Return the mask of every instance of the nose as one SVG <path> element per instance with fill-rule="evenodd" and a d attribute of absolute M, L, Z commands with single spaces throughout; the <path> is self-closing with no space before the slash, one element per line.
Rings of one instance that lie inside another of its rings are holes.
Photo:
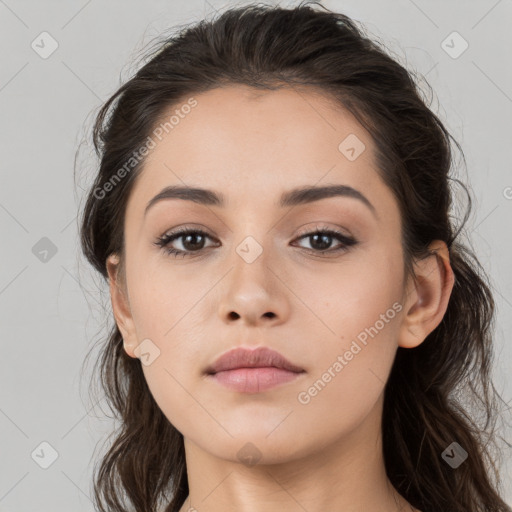
<path fill-rule="evenodd" d="M 233 261 L 233 268 L 226 278 L 227 281 L 223 290 L 219 306 L 219 313 L 221 320 L 225 323 L 232 323 L 236 321 L 253 326 L 277 325 L 283 322 L 288 318 L 290 311 L 289 297 L 287 292 L 288 288 L 283 283 L 283 278 L 279 276 L 282 272 L 270 262 L 264 251 L 254 261 L 249 262 L 236 254 Z"/>

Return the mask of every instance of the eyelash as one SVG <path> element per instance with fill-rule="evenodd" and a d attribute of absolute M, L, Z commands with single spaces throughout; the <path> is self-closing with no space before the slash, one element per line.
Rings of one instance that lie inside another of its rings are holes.
<path fill-rule="evenodd" d="M 191 256 L 191 253 L 200 253 L 203 249 L 196 251 L 185 251 L 173 248 L 167 247 L 174 240 L 190 234 L 198 234 L 212 239 L 208 233 L 200 229 L 180 228 L 173 232 L 164 234 L 163 236 L 157 238 L 155 245 L 161 248 L 166 253 L 175 257 L 182 255 L 184 257 Z M 350 247 L 356 245 L 358 241 L 338 231 L 331 229 L 317 227 L 314 231 L 302 234 L 296 239 L 301 239 L 323 234 L 336 238 L 343 244 L 337 249 L 318 250 L 304 249 L 308 252 L 316 255 L 321 256 L 325 253 L 335 253 L 347 251 Z"/>

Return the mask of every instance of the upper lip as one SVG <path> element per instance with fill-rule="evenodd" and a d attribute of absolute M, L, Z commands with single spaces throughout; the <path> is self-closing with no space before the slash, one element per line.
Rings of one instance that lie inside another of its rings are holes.
<path fill-rule="evenodd" d="M 284 356 L 272 349 L 265 347 L 259 347 L 255 349 L 239 348 L 233 349 L 223 354 L 211 365 L 205 371 L 206 374 L 212 374 L 223 371 L 241 368 L 272 367 L 283 369 L 298 373 L 303 372 L 304 369 L 297 366 L 288 361 Z"/>

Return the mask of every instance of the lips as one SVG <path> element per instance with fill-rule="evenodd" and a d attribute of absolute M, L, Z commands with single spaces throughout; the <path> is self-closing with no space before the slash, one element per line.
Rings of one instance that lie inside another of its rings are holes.
<path fill-rule="evenodd" d="M 233 349 L 224 354 L 205 370 L 207 380 L 214 382 L 232 391 L 239 393 L 262 393 L 292 382 L 306 374 L 305 370 L 287 360 L 284 356 L 273 350 L 265 347 L 254 349 L 240 348 Z"/>
<path fill-rule="evenodd" d="M 293 364 L 279 353 L 266 347 L 260 347 L 255 349 L 237 348 L 231 350 L 224 354 L 205 370 L 206 374 L 210 375 L 229 370 L 233 370 L 243 368 L 268 368 L 270 367 L 285 370 L 296 373 L 301 373 L 306 370 Z"/>

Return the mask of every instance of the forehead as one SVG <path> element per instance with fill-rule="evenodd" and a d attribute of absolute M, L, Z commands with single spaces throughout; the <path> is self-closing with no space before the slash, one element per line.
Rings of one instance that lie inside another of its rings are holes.
<path fill-rule="evenodd" d="M 271 91 L 264 91 L 244 86 L 228 86 L 192 96 L 196 106 L 182 109 L 185 104 L 192 104 L 189 97 L 170 108 L 159 118 L 152 135 L 153 144 L 132 192 L 128 208 L 144 210 L 149 200 L 162 189 L 170 185 L 198 186 L 222 191 L 227 200 L 225 206 L 235 208 L 250 201 L 276 204 L 283 191 L 302 186 L 321 185 L 325 182 L 343 184 L 365 191 L 365 195 L 378 195 L 384 185 L 375 170 L 374 145 L 370 135 L 349 112 L 336 104 L 331 98 L 313 89 L 297 89 L 287 88 Z"/>

